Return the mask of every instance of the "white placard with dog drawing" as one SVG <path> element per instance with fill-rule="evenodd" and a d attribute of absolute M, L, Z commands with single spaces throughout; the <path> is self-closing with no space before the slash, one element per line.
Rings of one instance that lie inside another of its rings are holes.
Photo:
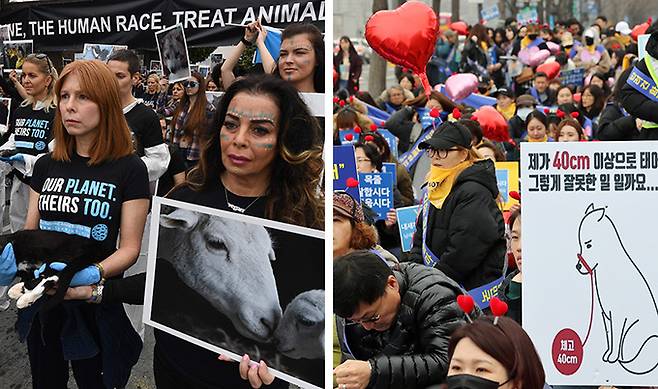
<path fill-rule="evenodd" d="M 191 75 L 191 71 L 190 67 L 188 49 L 184 31 L 182 24 L 178 24 L 162 30 L 155 33 L 156 41 L 160 59 L 163 75 L 167 76 L 170 84 L 179 81 L 188 79 Z"/>
<path fill-rule="evenodd" d="M 264 360 L 273 374 L 279 378 L 304 388 L 318 388 L 324 386 L 324 340 L 325 324 L 324 293 L 324 232 L 157 197 L 153 203 L 150 232 L 146 288 L 144 306 L 144 323 L 219 354 L 224 354 L 238 361 L 246 353 L 255 361 Z"/>
<path fill-rule="evenodd" d="M 655 220 L 658 213 L 658 142 L 587 142 L 523 143 L 521 160 L 522 216 L 523 326 L 531 337 L 542 360 L 548 385 L 652 386 L 658 382 L 658 269 Z"/>

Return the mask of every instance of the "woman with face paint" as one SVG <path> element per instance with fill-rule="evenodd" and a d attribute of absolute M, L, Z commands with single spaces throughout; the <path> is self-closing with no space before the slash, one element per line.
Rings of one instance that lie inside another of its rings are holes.
<path fill-rule="evenodd" d="M 283 30 L 279 56 L 274 74 L 291 83 L 300 92 L 308 92 L 323 93 L 325 89 L 324 84 L 324 43 L 321 32 L 318 28 L 310 24 L 291 24 Z M 357 91 L 352 89 L 351 94 Z"/>
<path fill-rule="evenodd" d="M 492 316 L 485 316 L 477 319 L 472 323 L 459 328 L 452 334 L 448 348 L 448 355 L 450 362 L 446 382 L 448 389 L 543 389 L 545 382 L 545 373 L 539 356 L 530 338 L 520 325 L 510 318 L 503 316 L 494 325 Z"/>
<path fill-rule="evenodd" d="M 192 72 L 192 76 L 181 83 L 185 90 L 177 107 L 173 114 L 172 120 L 170 124 L 170 132 L 168 140 L 179 148 L 189 169 L 197 163 L 200 158 L 200 153 L 201 145 L 205 137 L 205 133 L 215 111 L 215 107 L 207 101 L 205 93 L 205 83 L 203 78 L 198 72 Z"/>

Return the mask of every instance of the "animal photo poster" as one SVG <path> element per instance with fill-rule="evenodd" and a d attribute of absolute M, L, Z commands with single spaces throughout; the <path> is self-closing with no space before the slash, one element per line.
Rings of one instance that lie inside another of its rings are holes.
<path fill-rule="evenodd" d="M 157 197 L 153 204 L 144 313 L 145 323 L 216 353 L 226 355 L 238 361 L 246 353 L 255 361 L 264 360 L 273 374 L 279 378 L 304 388 L 318 388 L 324 385 L 324 335 L 325 329 L 324 286 L 324 232 Z"/>
<path fill-rule="evenodd" d="M 21 69 L 25 59 L 28 55 L 33 53 L 33 40 L 18 40 L 16 41 L 3 41 L 3 48 L 4 70 L 6 72 L 16 69 L 16 70 Z"/>
<path fill-rule="evenodd" d="M 163 75 L 168 77 L 169 83 L 185 80 L 191 76 L 191 72 L 190 67 L 187 44 L 182 23 L 177 25 L 164 29 L 155 33 L 156 39 Z"/>
<path fill-rule="evenodd" d="M 521 155 L 523 286 L 523 326 L 532 339 L 543 363 L 548 385 L 652 386 L 658 382 L 658 266 L 655 250 L 656 234 L 655 221 L 658 210 L 658 141 L 640 142 L 561 142 L 536 144 L 522 143 Z"/>
<path fill-rule="evenodd" d="M 114 51 L 129 48 L 125 45 L 113 45 L 105 44 L 89 43 L 85 43 L 83 48 L 82 59 L 89 60 L 98 60 L 103 62 L 107 62 L 107 61 Z"/>

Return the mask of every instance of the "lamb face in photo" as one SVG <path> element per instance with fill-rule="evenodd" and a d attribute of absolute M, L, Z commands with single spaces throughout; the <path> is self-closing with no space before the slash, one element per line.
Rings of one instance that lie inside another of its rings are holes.
<path fill-rule="evenodd" d="M 171 245 L 168 261 L 172 263 L 182 281 L 203 296 L 219 311 L 228 317 L 236 329 L 241 335 L 259 342 L 269 342 L 282 316 L 275 279 L 270 261 L 276 260 L 269 235 L 264 227 L 181 209 L 178 209 L 171 213 L 160 217 L 160 225 L 169 232 L 167 236 Z"/>
<path fill-rule="evenodd" d="M 280 323 L 275 332 L 275 336 L 278 351 L 289 358 L 298 359 L 302 358 L 311 359 L 323 358 L 324 352 L 324 332 L 325 328 L 324 305 L 324 290 L 311 290 L 299 294 L 288 304 Z"/>

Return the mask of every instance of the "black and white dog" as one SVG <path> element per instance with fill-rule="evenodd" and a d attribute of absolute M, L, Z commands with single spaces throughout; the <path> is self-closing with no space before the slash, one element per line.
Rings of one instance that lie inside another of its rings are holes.
<path fill-rule="evenodd" d="M 17 274 L 22 280 L 7 291 L 9 297 L 17 300 L 17 308 L 24 308 L 32 304 L 49 290 L 57 286 L 57 291 L 43 305 L 39 310 L 44 311 L 49 310 L 62 301 L 73 277 L 77 272 L 108 257 L 115 250 L 104 249 L 99 242 L 79 236 L 54 231 L 38 230 L 23 230 L 12 234 L 0 235 L 0 251 L 4 249 L 10 242 L 13 247 L 18 270 Z M 53 262 L 61 262 L 68 265 L 61 271 L 52 270 L 48 265 Z M 45 269 L 36 279 L 33 272 L 46 263 Z"/>

